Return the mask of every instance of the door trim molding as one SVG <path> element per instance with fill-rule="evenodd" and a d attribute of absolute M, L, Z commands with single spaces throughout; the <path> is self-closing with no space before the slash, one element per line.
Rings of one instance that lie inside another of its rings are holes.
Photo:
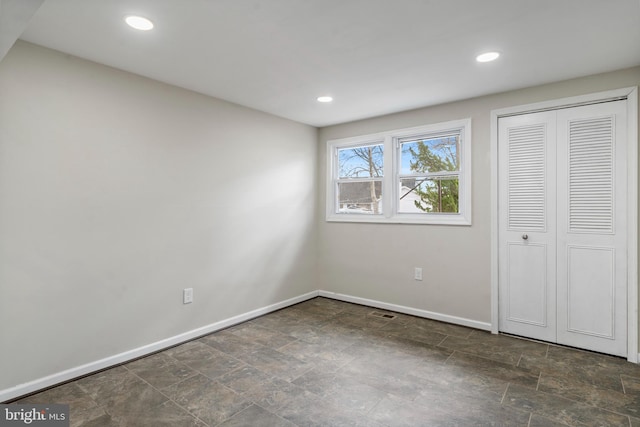
<path fill-rule="evenodd" d="M 491 333 L 499 333 L 498 262 L 498 150 L 498 120 L 502 117 L 524 114 L 548 110 L 554 110 L 617 100 L 626 99 L 628 135 L 627 178 L 627 195 L 628 199 L 627 226 L 628 230 L 627 275 L 627 311 L 628 315 L 627 326 L 627 360 L 637 364 L 640 358 L 638 340 L 638 204 L 638 87 L 628 87 L 608 91 L 498 109 L 491 111 L 490 133 L 491 177 Z"/>

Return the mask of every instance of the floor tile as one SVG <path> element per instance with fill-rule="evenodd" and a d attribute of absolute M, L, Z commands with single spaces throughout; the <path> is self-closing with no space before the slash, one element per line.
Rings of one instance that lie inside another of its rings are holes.
<path fill-rule="evenodd" d="M 107 397 L 99 402 L 112 417 L 124 418 L 128 418 L 144 411 L 149 411 L 167 402 L 168 398 L 153 387 L 145 383 L 135 383 L 118 393 Z"/>
<path fill-rule="evenodd" d="M 104 409 L 99 406 L 91 397 L 78 386 L 77 382 L 71 382 L 19 400 L 14 403 L 21 404 L 47 404 L 51 403 L 68 404 L 70 412 L 70 427 L 79 427 L 91 422 L 96 422 L 96 420 L 107 415 Z"/>
<path fill-rule="evenodd" d="M 213 380 L 202 375 L 198 375 L 187 379 L 182 382 L 165 389 L 165 394 L 179 405 L 204 422 L 210 425 L 216 425 L 227 419 L 251 405 L 249 401 L 232 390 Z"/>
<path fill-rule="evenodd" d="M 296 338 L 286 334 L 251 323 L 243 323 L 227 330 L 229 332 L 242 338 L 276 349 L 281 347 L 296 340 Z"/>
<path fill-rule="evenodd" d="M 79 411 L 84 411 L 89 410 L 98 406 L 97 402 L 93 399 L 91 395 L 81 388 L 77 382 L 71 382 L 47 390 L 37 394 L 23 398 L 14 403 L 25 404 L 45 404 L 49 403 L 66 404 L 70 404 L 70 410 L 74 412 Z"/>
<path fill-rule="evenodd" d="M 297 398 L 305 395 L 319 398 L 319 396 L 314 395 L 303 388 L 284 380 L 275 378 L 270 381 L 258 384 L 246 391 L 241 395 L 246 399 L 268 410 L 275 410 L 283 407 L 289 404 Z"/>
<path fill-rule="evenodd" d="M 529 423 L 529 427 L 566 427 L 568 424 L 561 423 L 550 419 L 545 417 L 538 414 L 531 414 L 530 422 Z"/>
<path fill-rule="evenodd" d="M 636 395 L 640 396 L 640 377 L 633 377 L 626 375 L 621 375 L 621 380 L 623 384 L 625 393 L 628 394 Z"/>
<path fill-rule="evenodd" d="M 327 322 L 327 324 L 334 325 L 348 325 L 354 327 L 369 329 L 378 329 L 388 325 L 389 320 L 384 319 L 372 316 L 369 314 L 357 314 L 346 312 L 344 312 L 337 315 Z"/>
<path fill-rule="evenodd" d="M 97 406 L 79 410 L 70 408 L 70 427 L 100 426 L 115 426 L 117 424 L 111 417 L 104 408 Z"/>
<path fill-rule="evenodd" d="M 600 354 L 570 349 L 562 348 L 550 345 L 548 354 L 543 356 L 537 355 L 524 354 L 519 362 L 518 366 L 530 369 L 538 369 L 549 375 L 566 377 L 590 383 L 599 388 L 623 392 L 620 374 L 630 371 L 626 365 L 633 365 L 620 359 L 622 363 Z"/>
<path fill-rule="evenodd" d="M 287 334 L 291 328 L 295 328 L 305 326 L 298 317 L 288 311 L 288 308 L 250 320 L 249 323 L 281 332 Z"/>
<path fill-rule="evenodd" d="M 338 364 L 344 364 L 353 359 L 353 356 L 346 353 L 340 352 L 341 348 L 337 348 L 318 343 L 311 343 L 299 341 L 295 341 L 278 349 L 279 352 L 292 356 L 301 361 L 312 363 L 326 361 L 332 361 Z"/>
<path fill-rule="evenodd" d="M 446 360 L 452 352 L 452 350 L 437 347 L 420 342 L 386 334 L 379 330 L 375 331 L 367 331 L 363 338 L 358 340 L 352 345 L 342 351 L 355 357 L 366 358 L 370 360 L 385 360 L 385 363 L 390 358 L 407 358 L 434 357 L 435 360 Z"/>
<path fill-rule="evenodd" d="M 530 411 L 548 418 L 554 421 L 571 425 L 604 426 L 625 426 L 629 424 L 629 417 L 583 403 L 567 399 L 557 395 L 542 392 L 532 389 L 515 385 L 510 385 L 502 403 L 526 411 Z"/>
<path fill-rule="evenodd" d="M 213 379 L 237 369 L 245 365 L 243 362 L 231 356 L 206 345 L 202 344 L 201 346 L 176 354 L 174 358 L 185 365 L 194 370 Z"/>
<path fill-rule="evenodd" d="M 414 375 L 410 369 L 406 369 L 402 364 L 396 363 L 387 363 L 386 365 L 377 363 L 372 363 L 365 359 L 356 359 L 346 365 L 338 371 L 341 376 L 354 379 L 377 389 L 409 400 L 413 400 L 417 397 L 424 386 L 424 382 L 421 378 Z"/>
<path fill-rule="evenodd" d="M 463 338 L 468 338 L 475 330 L 475 329 L 467 327 L 429 319 L 398 313 L 394 313 L 397 317 L 391 323 L 401 323 L 407 325 L 415 325 L 420 327 L 420 328 L 429 330 L 448 336 Z"/>
<path fill-rule="evenodd" d="M 464 406 L 459 409 L 457 413 L 451 414 L 451 419 L 452 425 L 462 426 L 466 425 L 503 427 L 504 426 L 516 426 L 529 427 L 529 422 L 531 414 L 527 411 L 518 410 L 518 409 L 489 402 L 475 403 Z"/>
<path fill-rule="evenodd" d="M 450 349 L 428 344 L 401 336 L 387 336 L 383 343 L 388 350 L 406 354 L 420 358 L 424 364 L 424 362 L 445 362 L 451 355 L 455 351 Z"/>
<path fill-rule="evenodd" d="M 73 418 L 71 420 L 70 426 L 85 427 L 120 427 L 122 424 L 112 419 L 110 415 L 109 415 L 103 410 L 103 414 L 95 418 L 90 419 L 84 421 L 79 424 L 74 424 Z"/>
<path fill-rule="evenodd" d="M 561 396 L 573 400 L 586 403 L 590 405 L 608 409 L 619 413 L 640 418 L 640 394 L 625 394 L 621 392 L 600 388 L 587 381 L 584 381 L 578 378 L 561 375 L 552 376 L 543 372 L 541 375 L 538 390 L 544 392 Z"/>
<path fill-rule="evenodd" d="M 216 379 L 222 384 L 238 393 L 243 393 L 260 384 L 268 382 L 272 377 L 253 367 L 247 365 L 230 372 Z"/>
<path fill-rule="evenodd" d="M 300 307 L 297 305 L 287 309 L 289 315 L 291 315 L 299 322 L 311 324 L 318 325 L 322 324 L 330 320 L 334 316 L 332 313 L 321 310 L 315 309 L 310 309 L 307 307 Z"/>
<path fill-rule="evenodd" d="M 415 323 L 411 324 L 405 324 L 389 321 L 386 325 L 381 328 L 381 330 L 391 335 L 397 336 L 416 341 L 434 345 L 437 345 L 444 341 L 447 335 L 438 332 L 430 328 L 428 324 L 419 324 Z"/>
<path fill-rule="evenodd" d="M 341 324 L 337 323 L 328 323 L 321 328 L 321 334 L 323 334 L 324 340 L 320 340 L 319 342 L 328 346 L 334 346 L 337 348 L 344 348 L 345 346 L 369 344 L 387 340 L 388 333 L 384 333 L 378 330 L 364 327 L 347 324 Z M 310 342 L 315 342 L 304 338 L 299 338 L 303 341 Z"/>
<path fill-rule="evenodd" d="M 162 353 L 172 357 L 179 353 L 191 350 L 195 348 L 201 347 L 202 343 L 197 340 L 192 340 L 185 343 L 175 346 L 169 348 L 162 351 Z"/>
<path fill-rule="evenodd" d="M 349 308 L 352 304 L 342 302 L 323 298 L 314 298 L 292 306 L 292 308 L 304 310 L 308 312 L 313 312 L 325 315 L 333 316 L 345 311 L 349 311 Z"/>
<path fill-rule="evenodd" d="M 454 367 L 449 366 L 440 370 L 434 375 L 424 380 L 424 386 L 420 391 L 414 402 L 428 408 L 446 408 L 454 414 L 461 407 L 470 407 L 474 405 L 481 405 L 488 403 L 500 404 L 504 396 L 508 385 L 507 381 L 497 379 L 484 375 L 478 375 L 474 373 L 462 372 Z"/>
<path fill-rule="evenodd" d="M 333 389 L 331 393 L 324 398 L 328 403 L 334 406 L 339 407 L 349 414 L 360 413 L 364 415 L 371 411 L 386 395 L 385 391 L 360 382 L 352 378 L 344 377 L 346 378 L 337 377 L 335 383 L 339 385 Z"/>
<path fill-rule="evenodd" d="M 164 353 L 158 353 L 132 362 L 125 365 L 126 368 L 153 386 L 159 388 L 163 388 L 176 383 L 188 377 L 197 374 L 193 369 Z"/>
<path fill-rule="evenodd" d="M 321 426 L 326 427 L 382 427 L 382 425 L 371 419 L 367 416 L 354 411 L 346 411 L 340 406 L 317 397 L 313 397 L 308 395 L 302 395 L 297 397 L 288 404 L 277 410 L 276 414 L 290 421 L 296 425 L 302 427 L 317 427 Z"/>
<path fill-rule="evenodd" d="M 197 341 L 204 344 L 205 344 L 231 356 L 237 357 L 247 353 L 265 347 L 260 344 L 235 335 L 228 331 L 224 330 L 201 338 Z"/>
<path fill-rule="evenodd" d="M 640 365 L 630 363 L 625 359 L 593 352 L 554 345 L 550 345 L 547 356 L 548 359 L 557 363 L 564 363 L 566 367 L 570 368 L 583 367 L 588 368 L 588 370 L 594 370 L 599 373 L 611 373 L 624 374 L 640 378 Z"/>
<path fill-rule="evenodd" d="M 238 356 L 246 363 L 258 369 L 267 374 L 279 377 L 284 380 L 291 381 L 313 368 L 312 364 L 300 360 L 290 355 L 282 353 L 276 350 L 269 348 L 262 348 Z"/>
<path fill-rule="evenodd" d="M 446 361 L 447 365 L 453 365 L 465 369 L 469 375 L 481 375 L 512 383 L 535 388 L 538 382 L 540 373 L 508 364 L 461 352 L 454 352 L 451 357 Z"/>
<path fill-rule="evenodd" d="M 522 339 L 501 335 L 492 334 L 482 331 L 475 331 L 467 338 L 463 338 L 451 336 L 447 336 L 445 340 L 439 344 L 439 346 L 474 354 L 501 362 L 516 365 L 523 354 L 539 355 L 543 356 L 546 354 L 548 345 Z"/>
<path fill-rule="evenodd" d="M 353 376 L 343 375 L 339 373 L 335 374 L 327 374 L 313 370 L 293 381 L 293 383 L 317 395 L 322 397 L 328 402 L 345 410 L 366 413 L 372 409 L 387 393 L 384 391 L 362 382 Z"/>
<path fill-rule="evenodd" d="M 341 350 L 355 343 L 361 338 L 362 332 L 358 332 L 351 329 L 340 328 L 333 325 L 325 325 L 322 327 L 314 327 L 305 325 L 304 327 L 297 328 L 291 331 L 289 335 L 296 337 L 300 342 L 322 346 L 337 351 Z"/>
<path fill-rule="evenodd" d="M 134 374 L 123 367 L 117 367 L 108 370 L 102 371 L 92 375 L 82 378 L 75 382 L 83 391 L 93 398 L 93 400 L 102 406 L 107 405 L 116 396 L 127 393 L 128 391 L 142 388 L 146 388 L 147 384 L 141 379 Z"/>
<path fill-rule="evenodd" d="M 171 401 L 168 401 L 158 406 L 143 406 L 138 408 L 134 411 L 124 412 L 118 410 L 117 408 L 109 411 L 113 420 L 120 426 L 143 427 L 173 427 L 177 426 L 186 427 L 207 427 L 204 423 L 198 420 L 192 415 Z"/>
<path fill-rule="evenodd" d="M 223 423 L 219 424 L 219 427 L 289 427 L 296 427 L 296 425 L 256 405 L 252 405 L 236 414 Z"/>
<path fill-rule="evenodd" d="M 506 426 L 517 427 L 515 426 L 528 427 L 531 413 L 515 408 L 501 405 L 500 403 L 478 400 L 473 401 L 461 401 L 457 405 L 453 402 L 446 406 L 432 406 L 428 408 L 429 418 L 427 423 L 417 425 L 454 426 Z"/>
<path fill-rule="evenodd" d="M 383 425 L 391 427 L 439 426 L 453 426 L 450 414 L 437 408 L 432 410 L 418 406 L 409 401 L 397 397 L 392 395 L 388 395 L 373 409 L 369 415 L 372 419 Z"/>

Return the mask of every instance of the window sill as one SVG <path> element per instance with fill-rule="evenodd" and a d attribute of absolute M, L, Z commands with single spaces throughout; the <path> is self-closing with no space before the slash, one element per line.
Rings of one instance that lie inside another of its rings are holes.
<path fill-rule="evenodd" d="M 414 215 L 405 215 L 399 214 L 392 217 L 386 217 L 381 215 L 339 214 L 335 214 L 326 216 L 326 222 L 362 223 L 398 224 L 431 225 L 444 225 L 467 226 L 471 226 L 471 220 L 459 214 L 430 214 L 428 218 L 418 218 Z"/>

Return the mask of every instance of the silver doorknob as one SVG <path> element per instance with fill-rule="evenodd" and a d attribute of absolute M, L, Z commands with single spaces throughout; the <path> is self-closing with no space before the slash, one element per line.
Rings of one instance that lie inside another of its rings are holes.
<path fill-rule="evenodd" d="M 523 240 L 527 240 L 528 239 L 528 235 L 527 234 L 523 234 L 522 237 Z"/>

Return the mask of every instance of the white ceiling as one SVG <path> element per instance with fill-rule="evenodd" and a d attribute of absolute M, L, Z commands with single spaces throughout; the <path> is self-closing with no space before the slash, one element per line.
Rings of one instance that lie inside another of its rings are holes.
<path fill-rule="evenodd" d="M 3 58 L 24 30 L 28 22 L 37 9 L 40 7 L 44 0 L 0 0 L 0 60 Z"/>
<path fill-rule="evenodd" d="M 314 126 L 323 126 L 570 78 L 640 65 L 640 0 L 98 0 L 47 0 L 34 15 L 21 38 L 27 41 Z M 141 33 L 124 25 L 123 16 L 140 13 L 155 22 L 155 30 Z M 486 50 L 499 50 L 503 55 L 493 63 L 477 64 L 473 57 Z M 332 104 L 318 104 L 315 97 L 326 94 L 335 96 Z"/>

